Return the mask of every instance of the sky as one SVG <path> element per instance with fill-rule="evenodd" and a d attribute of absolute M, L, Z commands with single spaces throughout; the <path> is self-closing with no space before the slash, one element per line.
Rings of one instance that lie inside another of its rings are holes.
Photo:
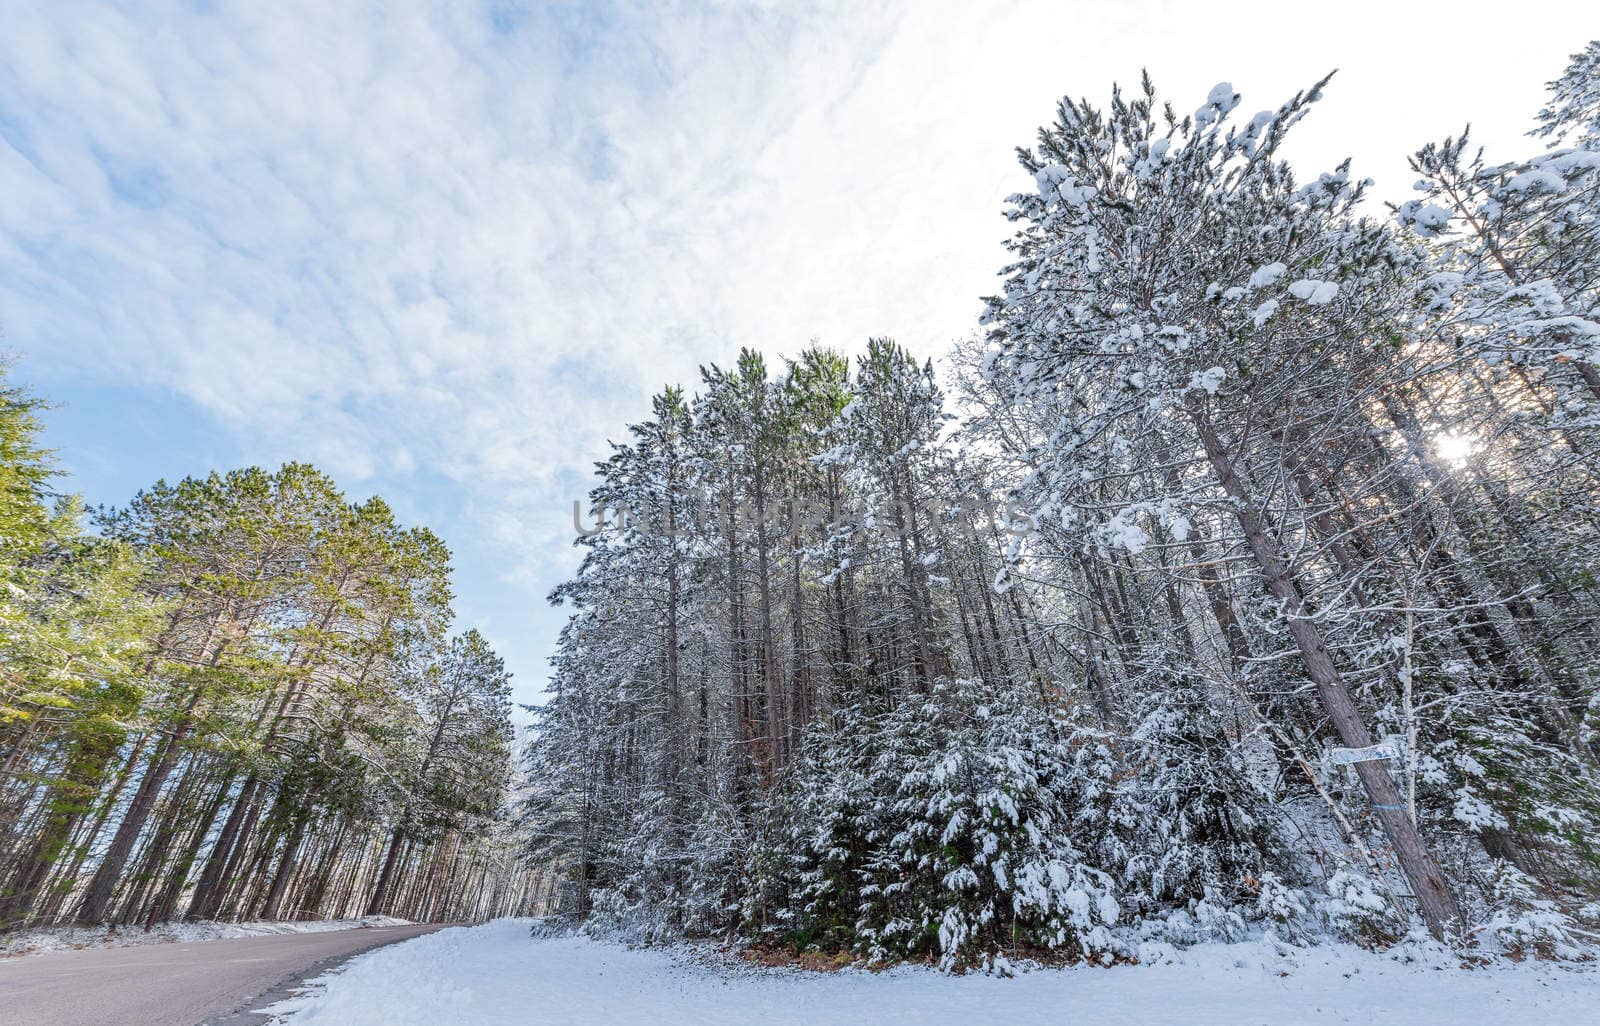
<path fill-rule="evenodd" d="M 353 500 L 381 493 L 406 522 L 430 525 L 454 550 L 459 627 L 478 626 L 506 658 L 522 701 L 538 701 L 562 615 L 544 597 L 576 567 L 571 504 L 586 492 L 589 470 L 665 383 L 696 384 L 700 364 L 731 362 L 742 345 L 790 355 L 814 340 L 851 352 L 883 334 L 935 358 L 970 332 L 1005 260 L 1003 198 L 1032 186 L 1014 159 L 1065 94 L 1101 101 L 1147 68 L 1180 113 L 1198 108 L 1218 81 L 1242 92 L 1241 113 L 1273 107 L 1335 67 L 1340 72 L 1287 151 L 1304 177 L 1351 157 L 1382 198 L 1408 197 L 1406 154 L 1469 123 L 1494 160 L 1535 152 L 1525 135 L 1547 82 L 1600 30 L 1600 5 L 1585 2 L 1329 4 L 1116 2 L 584 3 L 225 2 L 97 4 L 63 0 L 6 0 L 0 39 L 0 346 L 18 359 L 10 375 L 54 403 L 46 428 L 71 492 L 116 505 L 153 480 L 304 459 L 330 472 Z"/>

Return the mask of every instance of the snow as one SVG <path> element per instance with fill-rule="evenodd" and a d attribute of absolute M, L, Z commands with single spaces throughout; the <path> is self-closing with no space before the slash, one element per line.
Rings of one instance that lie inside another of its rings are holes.
<path fill-rule="evenodd" d="M 1251 275 L 1248 282 L 1248 288 L 1253 289 L 1269 286 L 1275 283 L 1285 275 L 1287 269 L 1284 263 L 1278 262 L 1273 262 L 1257 269 Z"/>
<path fill-rule="evenodd" d="M 1247 140 L 1254 140 L 1269 126 L 1276 120 L 1276 114 L 1271 111 L 1263 110 L 1256 113 L 1247 126 L 1242 137 Z M 1264 136 L 1261 140 L 1264 144 L 1266 140 Z"/>
<path fill-rule="evenodd" d="M 1436 236 L 1444 230 L 1451 218 L 1450 211 L 1436 204 L 1424 204 L 1419 201 L 1413 200 L 1402 204 L 1398 211 L 1398 218 L 1402 223 L 1412 225 L 1423 238 L 1430 238 Z"/>
<path fill-rule="evenodd" d="M 1306 1024 L 1395 1022 L 1413 1026 L 1502 1021 L 1528 1024 L 1589 1022 L 1600 1003 L 1600 973 L 1593 966 L 1531 962 L 1462 970 L 1424 947 L 1409 951 L 1411 961 L 1340 944 L 1302 950 L 1268 940 L 1176 950 L 1167 945 L 1148 945 L 1149 964 L 1021 970 L 1016 977 L 944 975 L 922 967 L 904 967 L 876 974 L 854 969 L 831 973 L 760 969 L 702 950 L 680 947 L 639 949 L 578 937 L 534 938 L 528 920 L 499 920 L 479 927 L 450 929 L 362 955 L 300 996 L 269 1008 L 285 1026 L 434 1026 L 445 1023 L 497 1026 L 580 1023 L 721 1026 L 758 1022 L 766 1026 L 940 1023 L 1100 1023 L 1200 1026 L 1243 1023 Z"/>
<path fill-rule="evenodd" d="M 1506 188 L 1514 192 L 1531 191 L 1536 192 L 1543 191 L 1551 193 L 1559 193 L 1565 190 L 1566 184 L 1561 176 L 1549 171 L 1537 168 L 1514 176 L 1507 181 Z"/>
<path fill-rule="evenodd" d="M 28 955 L 46 952 L 92 948 L 135 946 L 158 943 L 189 943 L 291 933 L 314 933 L 370 927 L 409 925 L 411 921 L 388 916 L 370 916 L 366 918 L 311 921 L 262 921 L 235 923 L 224 923 L 209 921 L 159 924 L 148 931 L 136 925 L 119 930 L 108 927 L 54 927 L 25 930 L 0 938 L 0 957 Z"/>
<path fill-rule="evenodd" d="M 1200 389 L 1209 394 L 1215 394 L 1227 376 L 1224 368 L 1220 366 L 1214 366 L 1202 371 L 1194 372 L 1187 386 L 1186 391 Z"/>
<path fill-rule="evenodd" d="M 1490 828 L 1505 829 L 1508 825 L 1504 817 L 1484 801 L 1464 789 L 1457 791 L 1457 798 L 1453 811 L 1454 818 L 1472 828 L 1478 830 Z"/>
<path fill-rule="evenodd" d="M 1136 522 L 1136 517 L 1143 511 L 1138 507 L 1131 507 L 1120 511 L 1101 530 L 1103 541 L 1107 548 L 1120 547 L 1135 555 L 1141 553 L 1149 546 L 1150 538 Z"/>
<path fill-rule="evenodd" d="M 1198 128 L 1202 129 L 1222 119 L 1236 107 L 1240 99 L 1239 95 L 1235 93 L 1231 84 L 1224 82 L 1214 86 L 1208 95 L 1205 105 L 1195 112 L 1195 123 Z"/>
<path fill-rule="evenodd" d="M 1298 280 L 1289 286 L 1289 292 L 1296 297 L 1312 305 L 1326 305 L 1337 295 L 1340 286 L 1336 283 L 1307 278 Z"/>

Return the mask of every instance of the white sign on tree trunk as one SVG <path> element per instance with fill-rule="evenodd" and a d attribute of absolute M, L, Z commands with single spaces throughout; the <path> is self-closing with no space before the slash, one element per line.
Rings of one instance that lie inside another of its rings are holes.
<path fill-rule="evenodd" d="M 1359 748 L 1341 748 L 1337 747 L 1329 749 L 1327 754 L 1332 763 L 1339 765 L 1349 765 L 1369 761 L 1382 761 L 1398 759 L 1400 754 L 1391 742 L 1382 742 L 1377 744 Z"/>

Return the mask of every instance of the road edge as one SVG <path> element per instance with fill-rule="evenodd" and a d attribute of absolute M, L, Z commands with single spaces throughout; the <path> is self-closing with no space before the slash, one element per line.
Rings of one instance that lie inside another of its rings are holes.
<path fill-rule="evenodd" d="M 213 1015 L 199 1022 L 195 1026 L 266 1026 L 276 1018 L 273 1014 L 258 1010 L 297 996 L 305 991 L 315 979 L 337 969 L 354 959 L 388 946 L 416 939 L 458 924 L 415 924 L 429 928 L 408 936 L 382 940 L 358 951 L 323 958 L 293 973 L 258 993 L 242 998 L 234 1009 Z"/>

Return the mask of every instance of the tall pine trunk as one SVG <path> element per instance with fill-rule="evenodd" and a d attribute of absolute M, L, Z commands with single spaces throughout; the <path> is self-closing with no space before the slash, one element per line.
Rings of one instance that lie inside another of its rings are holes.
<path fill-rule="evenodd" d="M 1254 496 L 1238 475 L 1230 453 L 1202 410 L 1192 403 L 1190 413 L 1209 461 L 1225 493 L 1233 500 L 1236 517 L 1269 593 L 1280 602 L 1308 675 L 1315 685 L 1324 710 L 1347 748 L 1366 748 L 1374 741 L 1338 671 L 1319 629 L 1306 610 L 1300 589 L 1257 511 Z M 1428 929 L 1437 940 L 1454 935 L 1462 928 L 1461 913 L 1437 862 L 1424 843 L 1416 824 L 1406 813 L 1399 790 L 1383 761 L 1368 760 L 1354 764 L 1358 776 L 1368 793 L 1403 874 L 1411 886 Z"/>

